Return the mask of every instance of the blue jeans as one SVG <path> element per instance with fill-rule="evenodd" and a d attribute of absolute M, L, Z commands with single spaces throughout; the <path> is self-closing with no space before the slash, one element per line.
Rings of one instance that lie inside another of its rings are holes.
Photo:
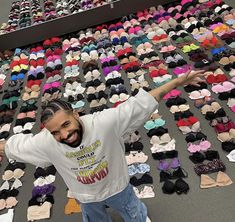
<path fill-rule="evenodd" d="M 81 204 L 82 211 L 83 217 L 83 222 L 112 222 L 111 216 L 107 213 L 106 209 L 106 205 L 115 210 L 119 213 L 124 220 L 126 222 L 146 222 L 147 216 L 147 209 L 144 203 L 141 202 L 137 197 L 134 192 L 132 185 L 129 184 L 123 191 L 103 201 L 99 202 L 87 203 Z"/>

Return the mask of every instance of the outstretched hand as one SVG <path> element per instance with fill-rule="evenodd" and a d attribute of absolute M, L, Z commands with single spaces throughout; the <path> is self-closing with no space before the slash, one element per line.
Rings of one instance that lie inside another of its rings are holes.
<path fill-rule="evenodd" d="M 183 75 L 178 78 L 178 86 L 182 86 L 190 84 L 195 86 L 199 86 L 199 83 L 204 82 L 206 82 L 204 78 L 203 80 L 202 77 L 204 77 L 206 75 L 204 70 L 198 70 L 196 71 L 193 70 L 189 71 Z"/>

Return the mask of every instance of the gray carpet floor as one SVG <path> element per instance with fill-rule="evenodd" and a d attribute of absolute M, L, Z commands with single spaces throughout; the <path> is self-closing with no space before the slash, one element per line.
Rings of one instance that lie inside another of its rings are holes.
<path fill-rule="evenodd" d="M 173 116 L 166 107 L 164 103 L 160 104 L 159 112 L 167 122 L 166 126 L 169 130 L 170 135 L 177 140 L 176 148 L 179 152 L 179 156 L 182 166 L 188 173 L 188 177 L 186 180 L 190 187 L 190 192 L 186 195 L 167 195 L 162 193 L 161 188 L 162 184 L 159 183 L 159 172 L 156 168 L 157 165 L 151 156 L 149 140 L 143 127 L 140 131 L 142 138 L 141 140 L 144 145 L 144 152 L 150 156 L 148 162 L 151 166 L 151 174 L 154 179 L 154 189 L 156 194 L 155 198 L 148 199 L 144 200 L 148 208 L 148 212 L 149 216 L 153 222 L 228 222 L 235 222 L 235 177 L 234 163 L 228 162 L 226 157 L 226 153 L 221 150 L 221 145 L 217 140 L 215 132 L 209 125 L 200 112 L 195 108 L 190 100 L 188 100 L 192 111 L 200 120 L 203 132 L 207 135 L 209 140 L 212 144 L 214 149 L 219 151 L 221 158 L 227 166 L 226 172 L 234 182 L 234 184 L 226 187 L 206 189 L 202 190 L 199 186 L 200 182 L 200 178 L 194 172 L 192 163 L 188 158 L 189 155 L 186 148 L 186 143 L 183 136 L 176 127 Z M 69 216 L 64 215 L 64 207 L 67 201 L 66 194 L 66 188 L 61 177 L 57 176 L 55 184 L 57 189 L 54 194 L 55 202 L 53 207 L 51 219 L 41 221 L 46 222 L 73 222 L 82 221 L 81 214 L 76 214 Z M 33 174 L 36 168 L 27 164 L 26 173 L 22 180 L 23 184 L 18 197 L 19 202 L 15 210 L 15 215 L 14 222 L 26 222 L 27 205 L 28 201 L 31 197 L 31 192 L 33 185 Z M 6 21 L 11 3 L 11 1 L 0 0 L 0 23 Z M 228 108 L 224 102 L 219 101 L 231 119 L 235 120 L 235 115 Z M 122 220 L 116 212 L 109 210 L 112 216 L 114 222 L 121 222 Z M 226 0 L 227 3 L 235 8 L 235 0 Z M 4 161 L 3 165 L 0 169 L 1 176 L 6 162 Z M 183 98 L 187 98 L 187 94 L 183 94 Z M 212 174 L 212 177 L 216 178 L 216 174 Z M 0 214 L 7 212 L 4 209 Z"/>

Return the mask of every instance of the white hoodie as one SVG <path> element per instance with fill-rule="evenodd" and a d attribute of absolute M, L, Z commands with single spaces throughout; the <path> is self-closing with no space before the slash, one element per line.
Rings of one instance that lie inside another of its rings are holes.
<path fill-rule="evenodd" d="M 31 134 L 20 134 L 10 137 L 6 145 L 5 151 L 8 158 L 23 162 L 27 162 L 40 167 L 46 167 L 53 164 L 64 180 L 69 189 L 74 195 L 74 197 L 82 203 L 97 202 L 102 201 L 120 192 L 125 189 L 129 182 L 129 178 L 124 151 L 125 147 L 122 137 L 127 133 L 131 133 L 140 127 L 158 107 L 157 101 L 148 93 L 141 89 L 135 97 L 130 97 L 127 101 L 114 108 L 109 109 L 89 115 L 82 116 L 81 119 L 84 125 L 84 134 L 81 144 L 76 148 L 72 148 L 56 141 L 48 130 L 44 129 L 39 133 L 34 136 Z"/>

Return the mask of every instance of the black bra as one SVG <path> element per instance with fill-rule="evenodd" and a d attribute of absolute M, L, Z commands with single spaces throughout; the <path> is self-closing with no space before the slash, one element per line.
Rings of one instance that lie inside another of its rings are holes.
<path fill-rule="evenodd" d="M 182 178 L 178 178 L 174 184 L 172 181 L 166 180 L 162 188 L 163 193 L 167 194 L 171 194 L 175 192 L 178 194 L 186 193 L 185 194 L 189 191 L 189 186 Z"/>
<path fill-rule="evenodd" d="M 175 169 L 177 170 L 169 171 L 161 171 L 160 174 L 160 182 L 162 182 L 166 180 L 172 179 L 185 178 L 188 176 L 187 172 L 184 170 L 184 173 L 182 169 L 184 168 L 178 167 L 180 168 Z"/>
<path fill-rule="evenodd" d="M 151 137 L 155 135 L 157 136 L 161 136 L 166 133 L 168 133 L 168 129 L 163 127 L 157 127 L 159 128 L 150 129 L 148 133 L 146 134 L 150 137 Z"/>
<path fill-rule="evenodd" d="M 178 151 L 176 150 L 172 150 L 170 151 L 160 152 L 152 153 L 152 157 L 156 160 L 170 159 L 178 157 Z"/>
<path fill-rule="evenodd" d="M 52 195 L 39 195 L 37 196 L 36 196 L 30 199 L 28 203 L 28 206 L 32 206 L 36 205 L 40 206 L 41 205 L 45 202 L 47 202 L 45 201 L 52 203 L 50 204 L 54 204 L 54 199 Z"/>
<path fill-rule="evenodd" d="M 136 151 L 143 150 L 143 144 L 141 142 L 137 141 L 136 142 L 130 143 L 125 143 L 125 152 Z"/>
<path fill-rule="evenodd" d="M 193 153 L 190 157 L 189 155 L 189 158 L 194 164 L 201 163 L 205 160 L 213 161 L 211 160 L 215 159 L 219 159 L 220 158 L 219 155 L 218 151 L 213 150 L 209 150 L 203 153 L 199 152 L 197 152 Z"/>
<path fill-rule="evenodd" d="M 34 174 L 35 179 L 39 178 L 40 177 L 45 177 L 49 175 L 55 175 L 56 173 L 56 168 L 52 165 L 50 166 L 45 169 L 44 169 L 40 167 L 37 168 Z"/>
<path fill-rule="evenodd" d="M 133 186 L 138 186 L 144 184 L 152 184 L 153 182 L 153 178 L 148 174 L 146 173 L 139 179 L 138 180 L 135 176 L 131 177 L 130 182 Z"/>
<path fill-rule="evenodd" d="M 207 136 L 201 132 L 197 132 L 196 134 L 192 133 L 187 134 L 187 135 L 185 139 L 187 143 L 191 143 L 190 142 L 192 143 L 195 142 L 199 140 L 205 139 L 206 141 L 207 137 Z"/>

